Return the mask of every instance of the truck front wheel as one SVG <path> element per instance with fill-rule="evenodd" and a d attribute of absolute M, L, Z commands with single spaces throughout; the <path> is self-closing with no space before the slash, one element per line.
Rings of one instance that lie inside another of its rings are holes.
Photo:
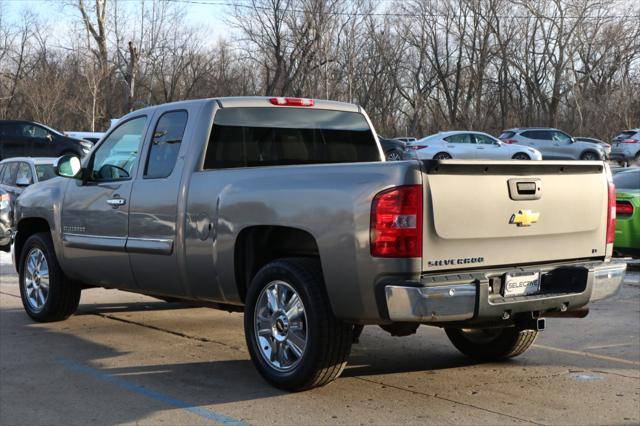
<path fill-rule="evenodd" d="M 534 330 L 521 330 L 515 327 L 507 327 L 505 328 L 471 329 L 445 328 L 448 337 L 452 343 L 457 349 L 468 357 L 483 361 L 495 361 L 517 356 L 526 351 L 534 342 L 538 332 Z"/>
<path fill-rule="evenodd" d="M 307 258 L 288 258 L 271 262 L 262 268 L 253 279 L 247 293 L 244 318 L 245 337 L 252 361 L 262 376 L 273 385 L 279 388 L 292 391 L 299 391 L 327 384 L 339 376 L 344 368 L 351 349 L 353 326 L 338 320 L 333 315 L 323 283 L 319 261 Z"/>
<path fill-rule="evenodd" d="M 64 320 L 76 311 L 79 304 L 81 289 L 79 285 L 66 277 L 58 264 L 51 237 L 48 233 L 38 233 L 29 237 L 25 243 L 20 257 L 19 280 L 21 297 L 24 309 L 31 318 L 40 322 L 48 322 Z"/>

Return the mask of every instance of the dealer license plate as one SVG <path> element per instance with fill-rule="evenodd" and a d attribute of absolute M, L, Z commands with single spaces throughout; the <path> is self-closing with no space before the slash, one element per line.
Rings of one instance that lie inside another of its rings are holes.
<path fill-rule="evenodd" d="M 538 293 L 540 289 L 540 275 L 539 271 L 534 273 L 523 273 L 511 274 L 507 273 L 505 276 L 504 291 L 503 290 L 504 297 L 529 295 Z"/>

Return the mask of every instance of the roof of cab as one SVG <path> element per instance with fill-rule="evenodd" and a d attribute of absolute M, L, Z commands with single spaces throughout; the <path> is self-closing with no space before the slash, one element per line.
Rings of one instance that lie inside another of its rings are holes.
<path fill-rule="evenodd" d="M 135 115 L 170 105 L 176 107 L 196 106 L 211 102 L 216 102 L 222 108 L 249 107 L 277 107 L 269 101 L 274 96 L 255 96 L 253 97 L 231 97 L 209 98 L 180 101 L 156 105 L 143 108 L 132 112 L 121 118 L 121 120 L 130 116 Z M 328 100 L 314 99 L 314 106 L 276 106 L 279 108 L 295 108 L 335 110 L 349 112 L 361 112 L 360 107 L 354 104 Z"/>

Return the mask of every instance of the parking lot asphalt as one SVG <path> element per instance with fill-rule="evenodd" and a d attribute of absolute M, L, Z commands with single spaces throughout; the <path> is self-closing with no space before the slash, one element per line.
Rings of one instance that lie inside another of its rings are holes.
<path fill-rule="evenodd" d="M 151 298 L 113 290 L 95 289 L 84 291 L 78 313 L 62 323 L 34 324 L 22 310 L 16 276 L 8 255 L 0 254 L 0 425 L 89 424 L 357 424 L 640 424 L 640 269 L 629 270 L 622 291 L 614 298 L 592 304 L 589 316 L 584 319 L 550 319 L 533 347 L 522 356 L 504 363 L 473 363 L 457 352 L 440 329 L 422 326 L 413 337 L 392 337 L 377 327 L 366 327 L 359 343 L 353 347 L 349 365 L 340 378 L 329 386 L 301 393 L 285 393 L 267 385 L 253 368 L 245 347 L 241 315 L 167 303 Z"/>

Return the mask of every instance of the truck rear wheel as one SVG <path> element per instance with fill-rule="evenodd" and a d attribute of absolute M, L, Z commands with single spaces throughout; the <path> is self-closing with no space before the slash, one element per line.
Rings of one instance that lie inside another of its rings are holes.
<path fill-rule="evenodd" d="M 31 318 L 40 322 L 50 322 L 64 320 L 76 311 L 79 304 L 81 289 L 78 284 L 68 279 L 60 268 L 55 253 L 51 236 L 47 233 L 38 233 L 29 237 L 25 243 L 20 257 L 19 280 L 21 297 L 24 309 Z"/>
<path fill-rule="evenodd" d="M 271 262 L 262 268 L 253 279 L 247 293 L 244 318 L 245 337 L 252 361 L 262 376 L 275 387 L 292 391 L 299 391 L 327 384 L 339 376 L 346 365 L 351 347 L 353 326 L 338 320 L 333 315 L 323 283 L 319 260 L 304 258 L 288 258 Z"/>
<path fill-rule="evenodd" d="M 484 361 L 495 361 L 517 356 L 523 353 L 533 344 L 538 333 L 536 330 L 521 330 L 514 327 L 507 327 L 505 328 L 469 329 L 446 328 L 445 330 L 448 337 L 452 343 L 457 349 L 468 357 Z"/>

